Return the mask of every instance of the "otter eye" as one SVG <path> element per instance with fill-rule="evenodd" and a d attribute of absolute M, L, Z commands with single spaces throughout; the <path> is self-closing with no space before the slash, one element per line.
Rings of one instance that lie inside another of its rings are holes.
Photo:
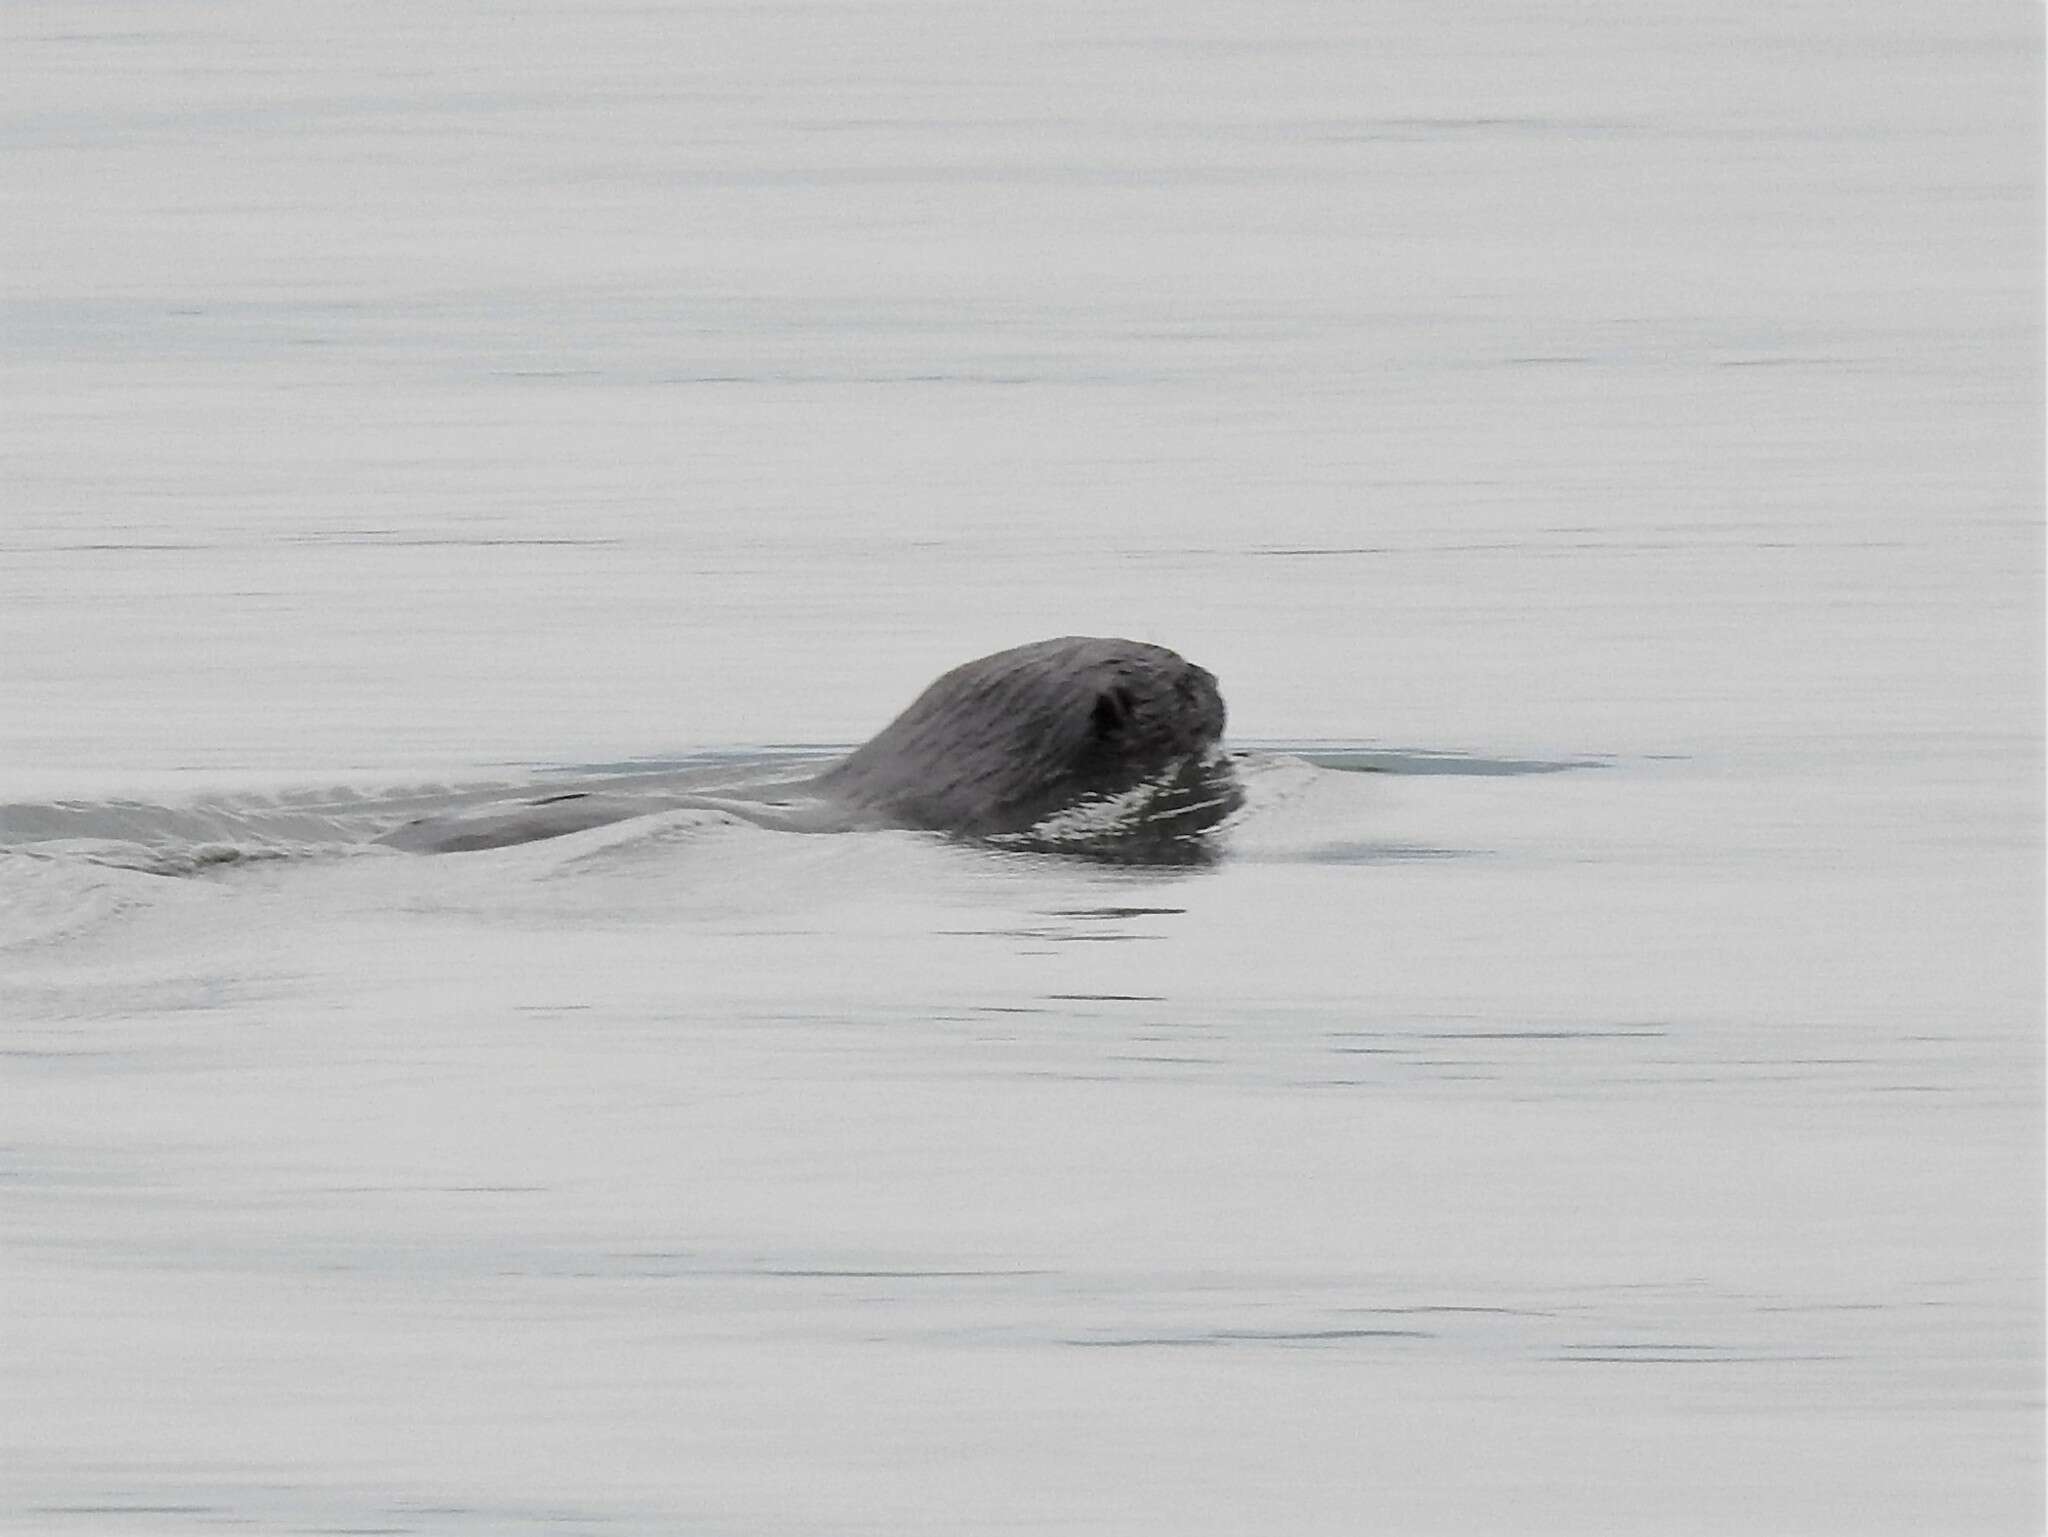
<path fill-rule="evenodd" d="M 1098 735 L 1107 735 L 1124 727 L 1129 719 L 1132 708 L 1130 696 L 1121 688 L 1109 688 L 1100 693 L 1093 707 L 1091 718 L 1093 727 Z"/>

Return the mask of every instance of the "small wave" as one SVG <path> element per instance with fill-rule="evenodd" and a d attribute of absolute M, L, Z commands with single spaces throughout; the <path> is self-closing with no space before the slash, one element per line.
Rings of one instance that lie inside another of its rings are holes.
<path fill-rule="evenodd" d="M 266 793 L 202 796 L 171 804 L 120 798 L 0 804 L 0 851 L 162 877 L 195 877 L 283 861 L 328 859 L 372 850 L 380 841 L 402 849 L 479 850 L 625 822 L 635 829 L 614 839 L 621 848 L 673 838 L 703 820 L 671 814 L 690 810 L 783 831 L 851 831 L 868 824 L 809 792 L 811 777 L 828 758 L 820 748 L 720 752 L 526 771 L 515 776 L 384 786 L 330 786 Z M 1185 759 L 1126 791 L 1087 798 L 1022 831 L 987 839 L 996 848 L 1132 864 L 1201 865 L 1224 853 L 1258 860 L 1286 844 L 1292 855 L 1341 862 L 1436 857 L 1455 852 L 1428 840 L 1401 842 L 1361 816 L 1385 808 L 1343 789 L 1367 783 L 1361 776 L 1518 776 L 1606 766 L 1602 758 L 1511 758 L 1322 741 L 1265 745 Z"/>
<path fill-rule="evenodd" d="M 534 769 L 515 776 L 391 785 L 313 787 L 275 792 L 199 796 L 171 803 L 129 798 L 0 803 L 0 850 L 166 876 L 193 876 L 249 864 L 333 856 L 360 850 L 410 823 L 432 818 L 459 820 L 483 809 L 524 803 L 533 798 L 565 804 L 622 789 L 647 797 L 650 810 L 685 792 L 789 773 L 791 755 L 724 753 L 557 770 Z"/>
<path fill-rule="evenodd" d="M 1090 797 L 1043 820 L 1023 833 L 997 835 L 987 840 L 998 847 L 1085 857 L 1115 863 L 1182 865 L 1208 863 L 1216 857 L 1215 833 L 1243 808 L 1246 799 L 1232 759 L 1221 752 L 1182 759 L 1135 786 L 1115 794 Z"/>
<path fill-rule="evenodd" d="M 99 927 L 147 903 L 146 878 L 139 873 L 89 861 L 0 850 L 0 951 L 15 951 L 64 941 Z"/>
<path fill-rule="evenodd" d="M 1544 758 L 1493 756 L 1437 749 L 1380 747 L 1360 744 L 1321 741 L 1262 744 L 1264 751 L 1293 757 L 1323 769 L 1349 773 L 1489 777 L 1536 775 L 1612 767 L 1613 759 L 1603 756 Z"/>
<path fill-rule="evenodd" d="M 403 819 L 417 806 L 442 802 L 459 793 L 443 785 L 371 793 L 340 788 L 282 794 L 198 798 L 174 805 L 127 799 L 0 804 L 0 847 L 164 874 L 190 874 L 205 868 L 247 860 L 303 856 L 356 845 Z"/>

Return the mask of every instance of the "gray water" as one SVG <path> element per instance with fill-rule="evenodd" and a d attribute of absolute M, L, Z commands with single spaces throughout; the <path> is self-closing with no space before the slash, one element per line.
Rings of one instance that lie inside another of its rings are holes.
<path fill-rule="evenodd" d="M 2031 1532 L 2042 1527 L 2040 12 L 2020 5 L 440 5 L 14 5 L 0 12 L 5 412 L 0 601 L 0 1528 L 26 1533 Z M 868 735 L 944 667 L 1011 643 L 1073 632 L 1170 644 L 1221 678 L 1249 796 L 1208 869 L 1128 870 L 880 831 L 803 837 L 682 810 L 490 853 L 417 858 L 362 846 L 404 816 L 574 781 L 797 764 Z"/>

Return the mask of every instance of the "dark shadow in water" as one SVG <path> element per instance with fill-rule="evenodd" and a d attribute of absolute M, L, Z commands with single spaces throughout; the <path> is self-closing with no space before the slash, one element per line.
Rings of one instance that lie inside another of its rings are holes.
<path fill-rule="evenodd" d="M 1174 907 L 1105 907 L 1086 909 L 1060 909 L 1051 911 L 1048 916 L 1097 919 L 1102 920 L 1117 920 L 1143 916 L 1184 914 L 1187 909 Z"/>
<path fill-rule="evenodd" d="M 1068 1337 L 1058 1343 L 1085 1348 L 1127 1348 L 1153 1346 L 1175 1347 L 1250 1344 L 1324 1344 L 1358 1340 L 1393 1339 L 1433 1339 L 1439 1337 L 1431 1331 L 1393 1328 L 1327 1328 L 1296 1330 L 1272 1329 L 1225 1329 L 1184 1334 L 1094 1338 Z"/>
<path fill-rule="evenodd" d="M 787 1279 L 939 1280 L 1029 1278 L 1050 1275 L 1057 1272 L 1039 1269 L 869 1269 L 753 1267 L 733 1273 Z"/>
<path fill-rule="evenodd" d="M 1446 776 L 1497 777 L 1536 775 L 1611 767 L 1614 760 L 1600 756 L 1585 756 L 1563 759 L 1495 758 L 1457 752 L 1426 749 L 1364 747 L 1345 743 L 1262 743 L 1259 750 L 1286 754 L 1326 769 L 1343 772 Z"/>
<path fill-rule="evenodd" d="M 1406 863 L 1473 857 L 1483 851 L 1384 840 L 1362 840 L 1326 844 L 1280 853 L 1252 853 L 1237 856 L 1250 862 L 1267 863 L 1299 863 L 1341 865 Z"/>
<path fill-rule="evenodd" d="M 1786 1352 L 1742 1352 L 1723 1346 L 1674 1344 L 1606 1344 L 1602 1345 L 1566 1345 L 1561 1353 L 1545 1357 L 1550 1361 L 1562 1363 L 1649 1365 L 1677 1364 L 1692 1365 L 1763 1364 L 1843 1360 L 1847 1358 L 1834 1354 Z"/>

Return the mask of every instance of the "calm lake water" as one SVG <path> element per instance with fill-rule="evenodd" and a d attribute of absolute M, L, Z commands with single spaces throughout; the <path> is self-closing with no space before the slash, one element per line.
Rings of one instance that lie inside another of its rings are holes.
<path fill-rule="evenodd" d="M 24 1533 L 2035 1532 L 2042 1526 L 2041 12 L 2009 4 L 585 5 L 461 4 L 18 4 L 0 15 L 5 427 L 0 586 L 0 1528 Z M 1219 675 L 1250 800 L 1208 869 L 1127 870 L 879 832 L 802 837 L 680 811 L 487 854 L 361 852 L 393 819 L 487 793 L 863 740 L 946 666 L 1005 645 L 1070 632 L 1159 641 Z"/>

